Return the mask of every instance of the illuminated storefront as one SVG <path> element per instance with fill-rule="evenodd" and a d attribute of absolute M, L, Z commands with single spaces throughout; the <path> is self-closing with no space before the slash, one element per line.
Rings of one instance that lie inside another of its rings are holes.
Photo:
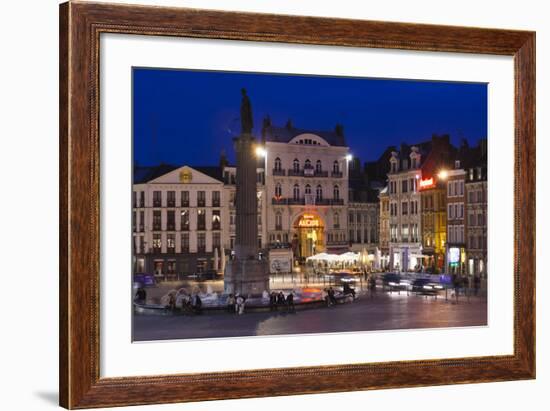
<path fill-rule="evenodd" d="M 299 257 L 306 258 L 325 251 L 324 228 L 324 224 L 321 218 L 317 214 L 311 213 L 304 213 L 298 218 L 294 227 L 294 242 L 293 247 L 296 253 Z"/>

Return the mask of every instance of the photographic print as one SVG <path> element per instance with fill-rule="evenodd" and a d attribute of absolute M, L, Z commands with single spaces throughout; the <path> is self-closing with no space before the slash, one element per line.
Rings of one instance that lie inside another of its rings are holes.
<path fill-rule="evenodd" d="M 132 253 L 133 341 L 186 339 L 487 326 L 487 244 L 487 84 L 458 82 L 190 70 L 136 67 L 132 70 L 133 104 L 133 178 L 132 201 Z"/>

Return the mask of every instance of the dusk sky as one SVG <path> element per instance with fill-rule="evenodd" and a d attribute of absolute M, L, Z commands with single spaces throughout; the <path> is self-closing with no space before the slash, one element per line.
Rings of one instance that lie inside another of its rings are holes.
<path fill-rule="evenodd" d="M 133 68 L 133 101 L 134 159 L 139 165 L 155 165 L 160 163 L 201 166 L 218 164 L 221 150 L 225 149 L 230 161 L 234 161 L 232 138 L 240 132 L 239 114 L 242 88 L 246 88 L 251 101 L 254 118 L 254 134 L 259 138 L 263 118 L 269 114 L 273 125 L 282 126 L 290 119 L 296 128 L 315 130 L 333 130 L 337 123 L 343 124 L 347 144 L 354 156 L 359 156 L 363 162 L 377 159 L 388 145 L 398 145 L 404 142 L 411 144 L 429 140 L 432 134 L 450 134 L 452 143 L 458 144 L 461 138 L 467 138 L 471 145 L 475 145 L 479 139 L 487 137 L 487 84 L 474 83 L 438 82 L 336 77 L 176 70 Z"/>

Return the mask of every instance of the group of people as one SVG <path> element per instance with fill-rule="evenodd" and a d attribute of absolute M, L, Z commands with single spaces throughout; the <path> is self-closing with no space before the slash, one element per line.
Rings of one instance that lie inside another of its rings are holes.
<path fill-rule="evenodd" d="M 191 295 L 184 295 L 180 300 L 181 307 L 181 311 L 184 312 L 199 314 L 202 313 L 202 301 L 198 293 Z M 176 297 L 174 293 L 170 293 L 168 296 L 168 303 L 166 309 L 173 311 L 177 310 L 177 302 Z"/>
<path fill-rule="evenodd" d="M 277 311 L 279 307 L 285 307 L 289 311 L 295 311 L 294 298 L 294 294 L 292 290 L 285 298 L 284 294 L 281 290 L 278 294 L 273 290 L 269 296 L 269 301 L 270 311 Z"/>
<path fill-rule="evenodd" d="M 243 296 L 239 294 L 233 295 L 234 294 L 229 294 L 227 301 L 227 308 L 228 312 L 233 313 L 240 315 L 244 313 L 246 298 Z"/>

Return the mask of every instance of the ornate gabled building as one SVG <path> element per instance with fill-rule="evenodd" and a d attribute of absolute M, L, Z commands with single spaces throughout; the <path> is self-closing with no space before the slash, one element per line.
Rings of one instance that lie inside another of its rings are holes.
<path fill-rule="evenodd" d="M 334 131 L 314 131 L 295 128 L 290 121 L 283 127 L 277 127 L 271 124 L 270 119 L 265 119 L 262 131 L 262 139 L 266 149 L 265 178 L 265 186 L 268 200 L 267 215 L 267 236 L 272 247 L 277 248 L 289 243 L 295 259 L 302 261 L 309 256 L 325 251 L 335 253 L 349 250 L 347 217 L 348 213 L 348 171 L 349 149 L 346 144 L 342 127 L 338 125 Z"/>
<path fill-rule="evenodd" d="M 431 149 L 432 141 L 409 146 L 402 143 L 399 152 L 395 151 L 391 153 L 388 177 L 390 216 L 390 240 L 389 244 L 390 252 L 390 268 L 394 270 L 403 271 L 415 270 L 422 264 L 421 227 L 421 199 L 418 185 L 421 178 L 421 166 Z"/>

